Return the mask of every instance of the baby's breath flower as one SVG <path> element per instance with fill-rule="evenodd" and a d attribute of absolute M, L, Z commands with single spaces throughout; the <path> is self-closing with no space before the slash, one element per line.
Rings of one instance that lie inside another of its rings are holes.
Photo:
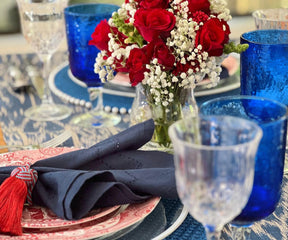
<path fill-rule="evenodd" d="M 180 98 L 179 93 L 179 89 L 193 87 L 202 80 L 207 74 L 212 84 L 216 84 L 219 80 L 219 76 L 221 69 L 220 65 L 223 58 L 222 56 L 217 57 L 209 56 L 210 53 L 204 51 L 206 46 L 204 41 L 203 46 L 196 41 L 196 36 L 203 27 L 208 19 L 218 18 L 221 21 L 228 21 L 231 19 L 230 12 L 226 7 L 227 4 L 225 0 L 208 0 L 210 4 L 210 15 L 205 15 L 204 11 L 199 18 L 196 12 L 191 13 L 189 8 L 191 4 L 186 0 L 170 0 L 167 10 L 175 16 L 175 25 L 166 39 L 160 34 L 167 47 L 175 57 L 175 61 L 169 67 L 162 63 L 165 59 L 158 58 L 152 53 L 148 63 L 143 64 L 143 69 L 146 68 L 143 74 L 142 84 L 149 94 L 156 105 L 160 105 L 168 109 L 169 104 L 173 104 L 176 98 Z M 116 27 L 121 34 L 112 31 L 108 35 L 109 39 L 108 44 L 108 52 L 102 50 L 97 56 L 94 71 L 99 74 L 102 81 L 108 80 L 113 78 L 113 70 L 120 66 L 125 68 L 131 52 L 135 48 L 142 48 L 150 43 L 145 41 L 138 28 L 134 27 L 135 19 L 135 13 L 140 7 L 139 1 L 129 0 L 124 3 L 113 15 L 108 21 L 109 27 Z M 225 52 L 237 51 L 240 52 L 244 50 L 244 46 L 235 46 L 231 44 L 225 44 Z M 225 23 L 223 25 L 223 31 L 227 31 Z"/>

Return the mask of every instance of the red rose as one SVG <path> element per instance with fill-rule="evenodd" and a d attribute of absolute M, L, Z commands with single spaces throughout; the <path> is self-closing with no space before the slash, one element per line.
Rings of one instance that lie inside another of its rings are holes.
<path fill-rule="evenodd" d="M 91 36 L 92 40 L 90 40 L 88 44 L 90 45 L 94 45 L 100 50 L 108 50 L 108 41 L 110 40 L 108 36 L 109 33 L 111 33 L 110 27 L 106 19 L 105 19 L 101 21 L 100 22 L 96 27 L 94 31 Z"/>
<path fill-rule="evenodd" d="M 188 0 L 188 3 L 189 13 L 192 14 L 197 11 L 201 11 L 209 15 L 210 13 L 210 4 L 209 0 Z"/>
<path fill-rule="evenodd" d="M 149 44 L 148 49 L 152 49 L 153 53 L 153 57 L 158 59 L 158 63 L 160 63 L 165 69 L 166 70 L 170 70 L 174 67 L 175 57 L 171 51 L 163 41 L 164 40 L 158 39 L 154 41 L 153 41 Z"/>
<path fill-rule="evenodd" d="M 108 35 L 108 34 L 112 32 L 115 35 L 117 35 L 116 39 L 120 40 L 118 42 L 118 43 L 123 46 L 128 46 L 124 42 L 127 37 L 123 33 L 119 32 L 117 28 L 116 27 L 112 27 L 112 29 L 105 18 L 104 20 L 100 21 L 100 22 L 96 27 L 94 31 L 91 36 L 92 39 L 90 40 L 88 44 L 90 45 L 94 45 L 100 50 L 104 50 L 108 51 L 108 43 L 110 39 Z"/>
<path fill-rule="evenodd" d="M 209 18 L 209 16 L 203 12 L 201 11 L 197 11 L 192 14 L 191 15 L 191 16 L 193 20 L 194 21 L 198 23 L 199 23 L 203 22 L 202 23 L 206 22 Z"/>
<path fill-rule="evenodd" d="M 169 4 L 169 0 L 142 0 L 140 3 L 140 5 L 141 7 L 146 9 L 159 8 L 165 9 L 167 8 Z"/>
<path fill-rule="evenodd" d="M 146 47 L 145 47 L 141 49 L 137 48 L 135 48 L 130 51 L 130 54 L 126 64 L 129 70 L 129 75 L 132 87 L 133 86 L 135 86 L 144 79 L 144 72 L 147 71 L 146 66 L 146 64 L 148 64 L 150 59 L 150 55 L 149 57 L 146 50 Z"/>
<path fill-rule="evenodd" d="M 123 65 L 123 60 L 124 62 L 123 56 L 120 60 L 116 59 L 115 60 L 114 62 L 115 66 L 115 70 L 118 72 L 122 72 L 126 73 L 130 71 L 129 70 L 128 67 L 124 66 Z"/>
<path fill-rule="evenodd" d="M 173 73 L 172 71 L 173 75 L 178 76 L 182 73 L 184 72 L 185 74 L 190 68 L 194 68 L 193 67 L 190 62 L 185 64 L 181 64 L 180 62 L 177 62 L 176 67 L 173 71 Z"/>
<path fill-rule="evenodd" d="M 160 33 L 165 35 L 170 32 L 173 28 L 175 26 L 176 20 L 175 16 L 170 12 L 164 9 L 156 8 L 154 9 L 138 9 L 135 14 L 134 16 L 135 20 L 134 24 L 135 26 L 146 41 L 151 42 L 152 40 L 157 38 L 160 34 Z"/>
<path fill-rule="evenodd" d="M 220 56 L 223 54 L 223 50 L 224 44 L 226 44 L 229 40 L 229 38 L 230 30 L 228 25 L 225 21 L 221 21 L 217 18 L 212 18 L 205 22 L 204 24 L 200 30 L 198 31 L 196 37 L 195 42 L 195 46 L 202 45 L 202 50 L 208 52 L 209 56 Z"/>

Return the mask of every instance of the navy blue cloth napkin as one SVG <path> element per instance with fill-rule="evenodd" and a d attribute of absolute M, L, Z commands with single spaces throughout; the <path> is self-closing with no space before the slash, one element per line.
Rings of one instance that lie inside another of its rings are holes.
<path fill-rule="evenodd" d="M 153 196 L 158 196 L 168 198 L 177 198 L 174 171 L 173 155 L 167 153 L 158 151 L 143 151 L 138 149 L 150 140 L 153 134 L 154 128 L 153 119 L 148 121 L 138 124 L 87 149 L 78 150 L 35 162 L 31 167 L 37 171 L 39 177 L 33 191 L 33 203 L 37 205 L 48 207 L 59 217 L 67 219 L 79 219 L 85 216 L 92 208 L 106 207 L 115 205 L 140 202 Z M 12 167 L 2 167 L 0 170 L 0 182 L 9 176 Z"/>

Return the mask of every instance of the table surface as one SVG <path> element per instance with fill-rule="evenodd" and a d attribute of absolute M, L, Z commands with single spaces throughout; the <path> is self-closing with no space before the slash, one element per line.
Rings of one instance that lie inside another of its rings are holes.
<path fill-rule="evenodd" d="M 120 124 L 115 127 L 108 128 L 100 128 L 92 131 L 70 126 L 69 121 L 75 114 L 79 114 L 88 110 L 83 107 L 67 103 L 73 110 L 73 115 L 65 120 L 49 122 L 36 122 L 28 119 L 23 116 L 24 109 L 41 102 L 34 90 L 16 92 L 12 90 L 9 84 L 11 77 L 9 74 L 9 66 L 16 66 L 22 69 L 25 75 L 24 67 L 30 64 L 35 65 L 40 68 L 38 57 L 34 54 L 16 54 L 0 55 L 0 56 L 0 121 L 5 140 L 7 144 L 23 144 L 36 143 L 32 141 L 44 141 L 60 133 L 65 129 L 70 129 L 73 133 L 72 138 L 66 141 L 63 146 L 87 147 L 100 141 L 126 128 L 129 123 L 129 114 L 122 115 L 122 120 Z M 162 199 L 160 203 L 154 211 L 139 225 L 134 229 L 123 236 L 119 233 L 109 238 L 111 239 L 128 239 L 132 240 L 151 239 L 166 229 L 174 222 L 181 212 L 182 206 L 179 200 Z M 277 239 L 288 239 L 288 208 L 287 203 L 288 195 L 287 176 L 284 176 L 282 198 L 276 211 L 266 219 L 254 224 L 251 229 L 251 240 L 256 239 L 266 240 Z M 189 215 L 179 228 L 165 239 L 205 239 L 204 228 Z M 53 68 L 67 59 L 67 54 L 59 52 L 53 58 Z M 229 239 L 231 229 L 227 226 L 224 230 L 222 235 L 223 239 Z M 53 96 L 55 102 L 64 102 L 55 96 Z M 208 97 L 203 98 L 198 98 L 199 102 L 205 101 Z M 235 91 L 224 94 L 235 94 Z"/>

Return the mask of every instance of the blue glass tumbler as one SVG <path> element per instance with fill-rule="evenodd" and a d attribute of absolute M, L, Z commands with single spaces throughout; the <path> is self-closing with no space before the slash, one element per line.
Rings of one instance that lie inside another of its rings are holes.
<path fill-rule="evenodd" d="M 259 30 L 243 33 L 239 42 L 249 44 L 249 48 L 240 55 L 241 94 L 246 95 L 255 95 L 273 99 L 285 104 L 288 105 L 288 30 L 279 30 L 275 29 Z"/>
<path fill-rule="evenodd" d="M 101 81 L 98 74 L 94 73 L 94 68 L 95 60 L 99 51 L 94 45 L 92 47 L 87 43 L 91 40 L 91 36 L 99 22 L 104 19 L 109 19 L 112 15 L 112 13 L 118 10 L 119 6 L 111 4 L 101 4 L 94 3 L 90 4 L 82 4 L 72 5 L 64 9 L 66 28 L 66 33 L 69 57 L 69 66 L 72 73 L 74 77 L 81 81 L 85 82 L 88 87 L 96 87 L 100 85 Z"/>
<path fill-rule="evenodd" d="M 276 207 L 281 195 L 281 188 L 285 155 L 287 124 L 287 107 L 283 104 L 273 100 L 254 96 L 231 96 L 212 99 L 204 103 L 200 107 L 200 113 L 206 115 L 227 115 L 239 117 L 254 121 L 263 129 L 263 137 L 260 142 L 255 161 L 255 171 L 253 189 L 247 204 L 238 217 L 232 222 L 236 225 L 243 226 L 249 226 L 254 222 L 263 219 L 272 213 Z"/>
<path fill-rule="evenodd" d="M 241 43 L 245 43 L 249 44 L 249 48 L 240 55 L 240 63 L 241 95 L 251 95 L 260 96 L 276 100 L 288 106 L 288 30 L 274 29 L 268 29 L 264 30 L 259 30 L 243 33 L 240 39 Z M 288 173 L 288 160 L 286 156 L 284 171 Z M 288 156 L 288 150 L 286 147 L 286 155 Z"/>

